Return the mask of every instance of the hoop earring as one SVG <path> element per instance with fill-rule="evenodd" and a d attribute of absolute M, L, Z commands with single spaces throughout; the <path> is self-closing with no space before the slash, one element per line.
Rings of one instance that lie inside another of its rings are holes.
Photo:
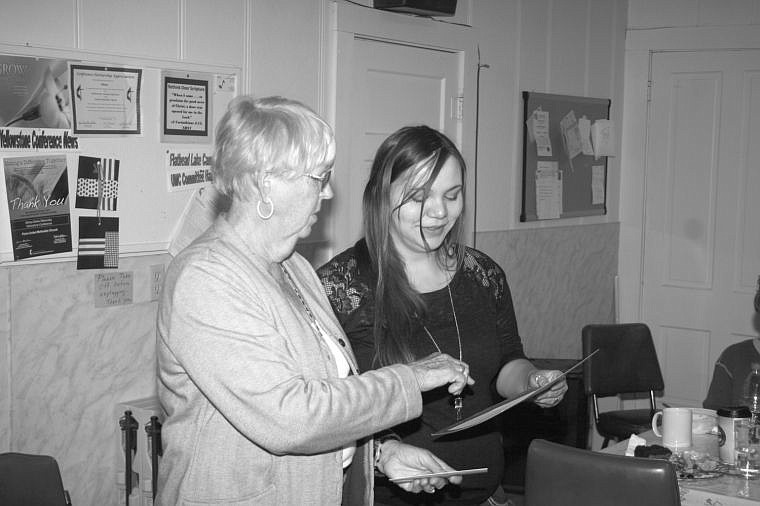
<path fill-rule="evenodd" d="M 258 216 L 263 220 L 267 220 L 272 217 L 274 210 L 274 206 L 271 199 L 267 198 L 264 200 L 258 202 L 256 207 Z M 266 214 L 262 213 L 261 206 L 262 202 L 270 206 L 269 212 Z"/>

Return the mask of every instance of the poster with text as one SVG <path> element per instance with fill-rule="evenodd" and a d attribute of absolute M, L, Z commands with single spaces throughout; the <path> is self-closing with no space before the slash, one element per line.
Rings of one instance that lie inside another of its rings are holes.
<path fill-rule="evenodd" d="M 212 149 L 204 150 L 171 149 L 166 151 L 167 187 L 170 192 L 190 190 L 207 186 L 213 183 L 213 172 L 211 167 L 212 159 Z"/>
<path fill-rule="evenodd" d="M 180 74 L 174 71 L 165 71 L 162 76 L 161 142 L 206 143 L 210 142 L 210 123 L 212 116 L 212 106 L 213 102 L 210 98 L 210 83 L 213 77 L 209 74 Z"/>
<path fill-rule="evenodd" d="M 69 129 L 72 125 L 71 96 L 69 90 L 69 73 L 67 60 L 41 59 L 28 57 L 0 55 L 0 127 L 7 127 Z"/>
<path fill-rule="evenodd" d="M 73 111 L 73 129 L 76 134 L 141 134 L 140 110 L 142 69 L 137 69 L 76 65 L 71 65 L 71 83 Z"/>
<path fill-rule="evenodd" d="M 14 256 L 15 260 L 39 256 L 72 251 L 67 168 L 65 155 L 4 158 L 3 164 Z"/>

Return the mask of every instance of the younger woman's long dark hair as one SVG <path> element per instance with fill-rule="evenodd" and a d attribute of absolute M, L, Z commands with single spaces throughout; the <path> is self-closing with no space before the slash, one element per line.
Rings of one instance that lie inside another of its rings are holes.
<path fill-rule="evenodd" d="M 415 360 L 409 344 L 414 329 L 426 312 L 421 296 L 412 288 L 406 275 L 404 263 L 393 243 L 390 234 L 391 217 L 421 189 L 426 200 L 432 185 L 446 161 L 452 157 L 458 164 L 462 174 L 462 197 L 464 201 L 465 163 L 460 152 L 451 140 L 443 134 L 427 126 L 403 127 L 392 134 L 381 144 L 376 153 L 368 182 L 363 193 L 363 211 L 365 236 L 373 268 L 377 275 L 377 286 L 375 292 L 374 336 L 375 340 L 375 361 L 379 366 Z M 435 253 L 442 268 L 448 268 L 451 258 L 455 258 L 458 268 L 462 261 L 464 248 L 461 239 L 463 233 L 462 214 Z M 429 175 L 422 185 L 407 189 L 399 204 L 390 202 L 390 185 L 409 169 L 430 166 Z M 427 245 L 421 225 L 420 232 L 423 242 Z M 420 209 L 421 217 L 424 210 L 424 204 Z"/>

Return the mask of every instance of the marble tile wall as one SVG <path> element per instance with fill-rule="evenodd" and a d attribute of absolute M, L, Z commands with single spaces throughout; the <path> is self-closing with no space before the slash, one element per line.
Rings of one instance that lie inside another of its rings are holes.
<path fill-rule="evenodd" d="M 2 373 L 0 382 L 0 450 L 51 455 L 58 459 L 65 487 L 70 491 L 73 504 L 88 505 L 116 504 L 115 482 L 120 435 L 115 406 L 120 402 L 155 395 L 155 318 L 157 303 L 150 300 L 151 266 L 169 264 L 168 254 L 120 258 L 119 272 L 132 271 L 134 278 L 133 304 L 101 308 L 94 307 L 93 286 L 95 270 L 77 271 L 74 261 L 0 267 L 0 355 Z"/>
<path fill-rule="evenodd" d="M 476 247 L 488 254 L 504 269 L 512 292 L 519 329 L 527 356 L 537 358 L 581 358 L 581 328 L 588 323 L 610 323 L 614 321 L 614 280 L 617 273 L 619 223 L 605 224 L 529 229 L 479 233 L 476 239 Z"/>
<path fill-rule="evenodd" d="M 10 384 L 11 372 L 9 356 L 10 350 L 10 273 L 9 269 L 0 268 L 0 452 L 6 451 L 10 446 L 10 438 L 11 434 L 10 429 Z"/>
<path fill-rule="evenodd" d="M 155 395 L 155 356 L 154 351 L 156 302 L 150 301 L 150 268 L 156 264 L 168 265 L 168 254 L 121 258 L 119 271 L 134 272 L 134 300 L 132 304 L 105 308 L 93 307 L 94 271 L 77 271 L 73 262 L 0 266 L 0 451 L 51 454 L 58 459 L 66 488 L 71 492 L 74 504 L 116 504 L 115 480 L 120 436 L 116 411 L 116 403 Z M 476 246 L 490 255 L 505 269 L 515 302 L 519 327 L 529 357 L 580 358 L 580 330 L 585 323 L 613 321 L 613 283 L 617 268 L 618 224 L 604 224 L 480 233 Z M 298 247 L 312 262 L 322 263 L 321 245 Z"/>

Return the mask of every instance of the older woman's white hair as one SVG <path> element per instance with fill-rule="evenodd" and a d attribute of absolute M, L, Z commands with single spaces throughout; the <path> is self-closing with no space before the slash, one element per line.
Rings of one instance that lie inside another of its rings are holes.
<path fill-rule="evenodd" d="M 249 96 L 236 97 L 229 105 L 228 109 L 217 125 L 216 146 L 213 164 L 215 185 L 219 191 L 231 198 L 247 201 L 251 199 L 259 177 L 266 173 L 289 179 L 332 166 L 335 156 L 335 143 L 332 128 L 312 110 L 300 102 L 280 97 L 270 97 L 255 99 Z"/>

